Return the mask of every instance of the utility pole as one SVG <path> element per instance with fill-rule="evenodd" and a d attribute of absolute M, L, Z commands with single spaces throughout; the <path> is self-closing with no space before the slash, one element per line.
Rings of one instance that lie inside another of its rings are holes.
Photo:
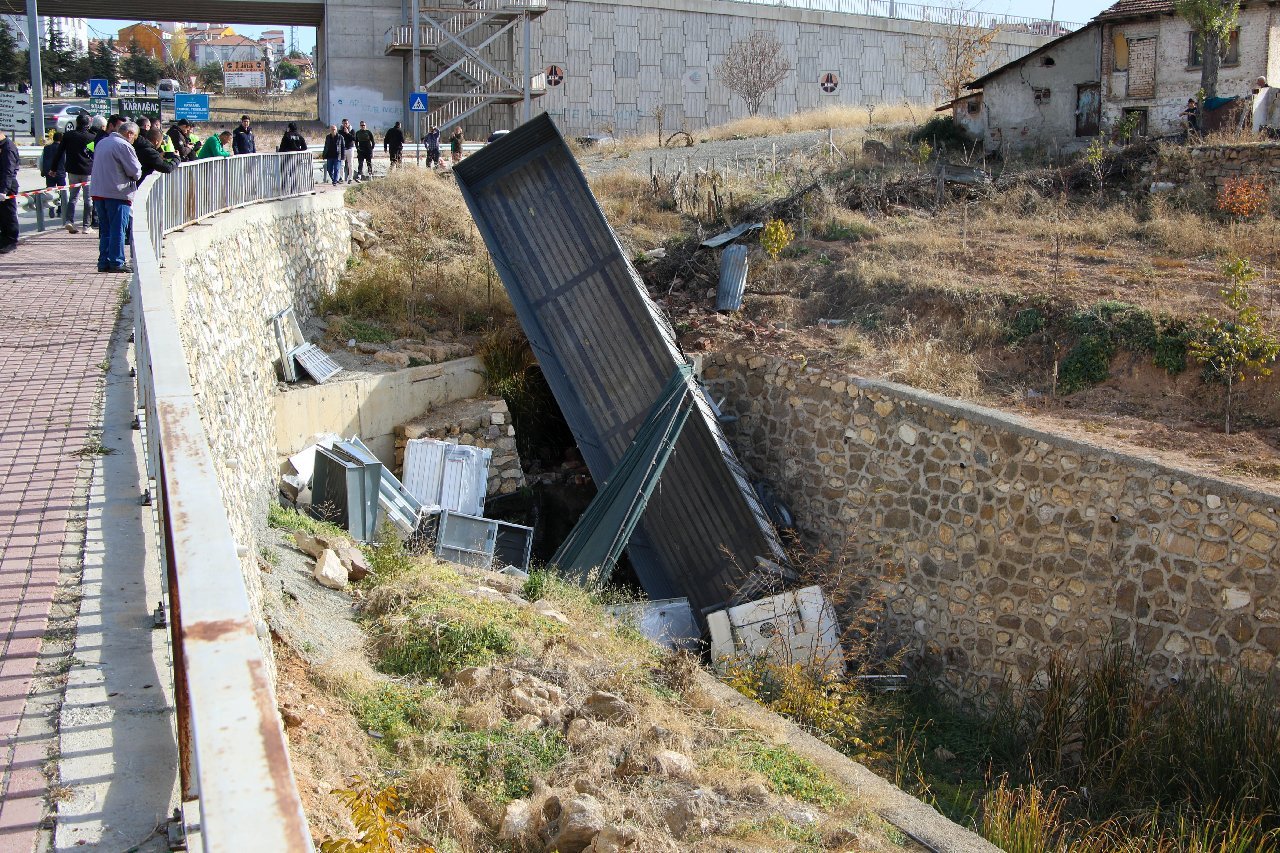
<path fill-rule="evenodd" d="M 531 118 L 531 71 L 530 28 L 533 17 L 527 12 L 522 16 L 521 27 L 523 31 L 523 63 L 524 67 L 523 76 L 523 121 L 528 122 Z"/>
<path fill-rule="evenodd" d="M 32 132 L 37 144 L 42 144 L 45 132 L 43 102 L 43 83 L 41 69 L 41 49 L 43 44 L 36 0 L 26 0 L 27 29 L 28 37 L 30 78 L 33 107 Z"/>
<path fill-rule="evenodd" d="M 412 92 L 415 96 L 419 91 L 421 82 L 420 51 L 420 11 L 419 0 L 412 0 L 411 13 L 411 74 Z M 421 112 L 412 112 L 414 132 L 415 153 L 415 162 L 416 166 L 421 166 Z"/>

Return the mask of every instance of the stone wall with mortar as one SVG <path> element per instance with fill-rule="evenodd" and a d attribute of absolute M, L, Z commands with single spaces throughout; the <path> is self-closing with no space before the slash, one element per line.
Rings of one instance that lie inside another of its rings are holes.
<path fill-rule="evenodd" d="M 406 442 L 411 439 L 431 438 L 452 443 L 493 449 L 486 494 L 490 497 L 514 493 L 526 484 L 515 436 L 515 431 L 506 402 L 500 397 L 480 397 L 459 401 L 438 407 L 409 423 L 395 427 L 395 471 L 398 476 L 402 474 Z"/>
<path fill-rule="evenodd" d="M 218 462 L 222 496 L 237 543 L 242 545 L 242 566 L 253 607 L 262 608 L 255 528 L 263 527 L 278 475 L 274 397 L 276 393 L 278 355 L 272 322 L 273 315 L 291 305 L 304 324 L 318 298 L 333 289 L 350 253 L 350 225 L 341 194 L 332 193 L 261 204 L 233 211 L 166 237 L 163 276 L 170 287 L 193 386 L 214 457 Z"/>
<path fill-rule="evenodd" d="M 726 396 L 725 410 L 741 417 L 727 432 L 749 470 L 772 481 L 811 538 L 855 557 L 887 585 L 889 627 L 926 664 L 940 667 L 947 682 L 960 693 L 979 696 L 999 682 L 1035 676 L 1053 653 L 1117 638 L 1150 655 L 1161 679 L 1176 675 L 1198 659 L 1222 660 L 1277 677 L 1280 673 L 1280 597 L 1274 567 L 1280 559 L 1280 498 L 1049 433 L 1017 417 L 900 386 L 802 367 L 795 362 L 739 351 L 705 356 L 703 373 L 713 397 Z"/>

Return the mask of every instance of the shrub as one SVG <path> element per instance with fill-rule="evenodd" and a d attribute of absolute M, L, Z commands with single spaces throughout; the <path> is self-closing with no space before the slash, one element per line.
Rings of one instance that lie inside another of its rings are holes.
<path fill-rule="evenodd" d="M 913 144 L 924 142 L 934 149 L 946 150 L 963 148 L 973 143 L 961 126 L 956 123 L 953 116 L 943 115 L 931 119 L 911 132 L 907 140 Z"/>
<path fill-rule="evenodd" d="M 1057 390 L 1061 393 L 1070 394 L 1104 381 L 1110 376 L 1110 363 L 1115 351 L 1115 347 L 1107 336 L 1096 334 L 1086 334 L 1081 336 L 1059 365 Z"/>
<path fill-rule="evenodd" d="M 514 654 L 518 645 L 511 631 L 500 625 L 461 622 L 417 616 L 409 623 L 402 624 L 391 641 L 379 643 L 380 668 L 389 673 L 437 679 L 467 667 L 486 664 L 496 658 Z"/>
<path fill-rule="evenodd" d="M 547 729 L 525 732 L 505 723 L 495 730 L 478 732 L 462 731 L 443 732 L 432 746 L 434 751 L 447 762 L 457 767 L 465 782 L 475 788 L 485 791 L 502 803 L 527 796 L 532 792 L 534 778 L 545 774 L 566 758 L 568 750 L 563 737 L 557 732 Z"/>
<path fill-rule="evenodd" d="M 1227 178 L 1217 194 L 1216 205 L 1217 210 L 1240 219 L 1248 219 L 1258 215 L 1266 210 L 1271 202 L 1267 186 L 1261 177 L 1254 175 L 1242 175 Z"/>
<path fill-rule="evenodd" d="M 765 225 L 761 240 L 761 244 L 771 259 L 776 261 L 780 256 L 794 240 L 794 231 L 781 219 L 771 219 Z"/>
<path fill-rule="evenodd" d="M 810 761 L 798 755 L 787 746 L 753 743 L 746 746 L 743 765 L 748 769 L 761 774 L 778 794 L 828 807 L 842 803 L 844 798 L 839 789 L 833 785 L 824 772 Z"/>

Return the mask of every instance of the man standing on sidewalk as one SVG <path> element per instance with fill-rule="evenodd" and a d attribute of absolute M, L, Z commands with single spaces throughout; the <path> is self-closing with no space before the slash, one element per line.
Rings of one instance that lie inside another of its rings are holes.
<path fill-rule="evenodd" d="M 125 259 L 125 244 L 132 216 L 131 203 L 141 176 L 141 165 L 133 147 L 140 129 L 134 122 L 124 122 L 116 132 L 102 138 L 95 146 L 90 188 L 90 193 L 99 223 L 99 249 L 98 272 L 127 273 L 132 272 Z"/>
<path fill-rule="evenodd" d="M 64 227 L 71 233 L 77 233 L 76 218 L 76 206 L 83 189 L 80 185 L 88 182 L 92 169 L 92 148 L 96 136 L 90 127 L 91 119 L 85 112 L 77 115 L 75 129 L 65 133 L 59 147 L 54 166 L 66 172 L 69 186 L 68 201 L 63 213 Z M 92 216 L 92 207 L 87 190 L 83 193 L 84 205 L 80 228 L 88 229 Z"/>
<path fill-rule="evenodd" d="M 233 136 L 233 153 L 237 155 L 256 153 L 256 143 L 251 126 L 251 118 L 247 115 L 242 115 L 239 126 L 235 130 Z"/>
<path fill-rule="evenodd" d="M 6 254 L 15 250 L 18 244 L 19 230 L 17 211 L 17 198 L 7 198 L 18 193 L 19 152 L 15 143 L 9 139 L 4 131 L 0 129 L 0 254 Z"/>

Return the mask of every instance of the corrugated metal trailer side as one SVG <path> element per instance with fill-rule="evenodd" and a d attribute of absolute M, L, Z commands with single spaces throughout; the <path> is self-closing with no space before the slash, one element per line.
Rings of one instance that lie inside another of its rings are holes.
<path fill-rule="evenodd" d="M 597 203 L 574 157 L 545 113 L 460 163 L 453 171 L 548 381 L 595 479 L 603 482 L 619 460 L 677 365 L 684 362 L 671 329 L 649 298 Z M 757 556 L 780 561 L 782 554 L 778 540 L 703 395 L 698 394 L 698 410 L 689 420 L 627 552 L 646 590 L 652 598 L 687 596 L 699 611 L 726 602 L 755 568 Z"/>

